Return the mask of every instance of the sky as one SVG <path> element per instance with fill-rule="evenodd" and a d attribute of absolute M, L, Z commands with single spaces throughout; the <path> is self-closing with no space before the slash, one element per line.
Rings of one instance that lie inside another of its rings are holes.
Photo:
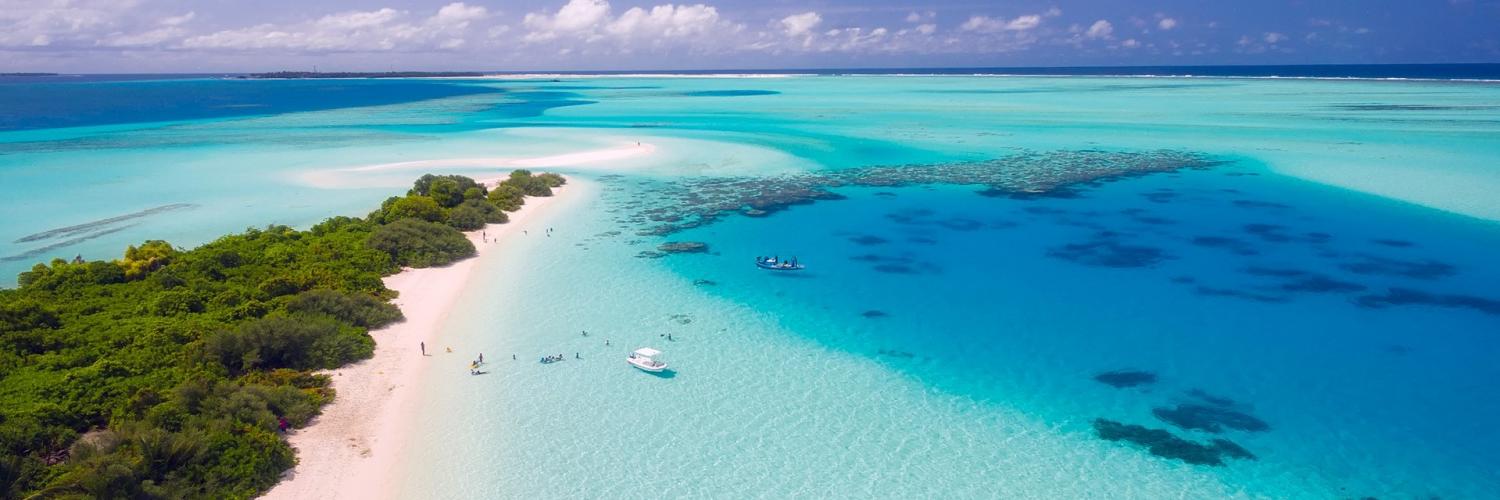
<path fill-rule="evenodd" d="M 1059 66 L 1500 62 L 1500 0 L 863 0 L 717 0 L 679 4 L 648 0 L 466 0 L 461 2 L 397 0 L 0 0 L 0 72 L 150 73 L 155 72 L 201 73 L 294 70 L 348 71 L 419 70 L 483 70 L 496 71 Z"/>

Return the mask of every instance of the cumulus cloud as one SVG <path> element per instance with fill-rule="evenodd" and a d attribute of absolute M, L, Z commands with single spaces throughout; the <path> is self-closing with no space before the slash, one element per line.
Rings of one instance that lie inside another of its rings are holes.
<path fill-rule="evenodd" d="M 691 46 L 699 49 L 722 44 L 743 29 L 742 25 L 729 22 L 721 16 L 716 7 L 704 4 L 683 5 L 667 4 L 653 6 L 649 8 L 633 7 L 616 16 L 607 0 L 571 0 L 555 12 L 535 12 L 524 15 L 522 24 L 527 30 L 521 38 L 526 43 L 554 43 L 560 45 L 559 51 L 570 53 L 579 48 L 569 45 L 579 43 L 588 45 L 607 40 L 618 42 L 612 47 L 595 47 L 596 51 L 631 52 L 638 49 L 663 48 L 670 46 Z"/>
<path fill-rule="evenodd" d="M 112 1 L 106 0 L 0 0 L 0 47 L 91 46 L 112 32 L 122 30 L 121 19 L 138 6 L 138 2 L 131 0 Z"/>
<path fill-rule="evenodd" d="M 283 26 L 264 24 L 186 38 L 180 43 L 181 48 L 211 50 L 283 50 L 313 52 L 450 50 L 462 47 L 465 43 L 462 36 L 471 23 L 488 15 L 488 10 L 481 6 L 470 6 L 462 2 L 445 5 L 430 17 L 414 19 L 410 13 L 389 8 L 367 11 L 351 11 L 327 15 L 312 21 Z"/>
<path fill-rule="evenodd" d="M 1113 26 L 1108 20 L 1098 20 L 1088 27 L 1084 33 L 1085 37 L 1092 39 L 1098 39 L 1107 38 L 1111 36 L 1113 32 Z"/>
<path fill-rule="evenodd" d="M 794 37 L 806 35 L 822 23 L 822 18 L 820 14 L 812 11 L 788 16 L 780 20 L 780 24 L 787 35 Z"/>
<path fill-rule="evenodd" d="M 527 13 L 522 23 L 530 30 L 525 37 L 527 41 L 547 41 L 563 35 L 594 32 L 609 16 L 611 8 L 606 0 L 571 0 L 555 13 Z"/>
<path fill-rule="evenodd" d="M 86 51 L 98 59 L 126 53 L 125 59 L 147 60 L 133 53 L 157 51 L 156 57 L 189 61 L 201 52 L 235 53 L 209 56 L 198 61 L 277 61 L 303 57 L 310 61 L 329 53 L 349 53 L 343 60 L 439 65 L 466 64 L 494 67 L 502 65 L 633 65 L 646 61 L 615 57 L 640 51 L 674 56 L 649 60 L 687 65 L 696 60 L 676 57 L 715 54 L 790 54 L 816 58 L 819 53 L 884 54 L 994 54 L 1024 51 L 1040 44 L 1089 52 L 1105 49 L 1207 53 L 1233 49 L 1243 53 L 1290 52 L 1305 45 L 1302 33 L 1248 31 L 1236 44 L 1235 38 L 1201 41 L 1195 46 L 1180 46 L 1166 37 L 1152 38 L 1151 32 L 1167 32 L 1188 24 L 1164 13 L 1058 25 L 1062 11 L 1055 8 L 1005 16 L 977 14 L 939 24 L 937 12 L 924 8 L 891 14 L 889 28 L 866 20 L 876 16 L 850 15 L 838 10 L 762 15 L 755 9 L 720 10 L 728 5 L 711 0 L 633 0 L 628 7 L 609 0 L 537 0 L 545 6 L 503 17 L 472 0 L 450 1 L 430 7 L 404 7 L 411 2 L 367 3 L 369 7 L 346 11 L 319 10 L 287 20 L 288 12 L 252 12 L 253 17 L 231 18 L 184 0 L 0 0 L 0 58 L 13 66 L 24 57 L 41 62 L 56 53 Z M 1324 46 L 1341 39 L 1352 40 L 1370 30 L 1314 18 L 1306 38 Z M 388 52 L 421 53 L 423 57 L 387 57 Z M 1186 22 L 1196 27 L 1218 25 L 1206 20 Z M 704 2 L 677 5 L 668 1 Z"/>
<path fill-rule="evenodd" d="M 190 11 L 185 14 L 163 18 L 160 22 L 161 25 L 168 26 L 179 26 L 187 23 L 195 17 L 196 13 Z"/>
<path fill-rule="evenodd" d="M 909 23 L 921 23 L 932 20 L 936 17 L 936 11 L 930 11 L 920 12 L 912 11 L 905 17 L 905 21 Z"/>
<path fill-rule="evenodd" d="M 696 36 L 708 33 L 721 23 L 717 8 L 701 4 L 676 6 L 668 4 L 655 6 L 648 11 L 638 7 L 629 9 L 604 28 L 607 33 L 624 38 L 646 37 L 671 38 L 679 38 Z"/>
<path fill-rule="evenodd" d="M 483 19 L 489 16 L 488 10 L 482 6 L 470 6 L 461 2 L 444 5 L 428 22 L 432 24 L 452 27 L 467 28 L 469 23 Z"/>
<path fill-rule="evenodd" d="M 960 30 L 983 33 L 996 33 L 1004 31 L 1024 31 L 1033 29 L 1041 24 L 1042 15 L 1025 15 L 1010 19 L 999 18 L 980 15 L 974 15 L 960 26 Z"/>

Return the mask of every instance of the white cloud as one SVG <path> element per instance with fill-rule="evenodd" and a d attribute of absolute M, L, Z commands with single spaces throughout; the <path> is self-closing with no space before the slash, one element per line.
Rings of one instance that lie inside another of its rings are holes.
<path fill-rule="evenodd" d="M 1159 20 L 1157 24 L 1158 28 L 1162 30 L 1169 30 L 1173 29 L 1177 26 L 1178 22 L 1173 18 L 1167 17 Z"/>
<path fill-rule="evenodd" d="M 920 12 L 912 11 L 905 17 L 905 21 L 909 23 L 922 23 L 936 18 L 936 11 L 930 11 Z"/>
<path fill-rule="evenodd" d="M 816 12 L 809 12 L 787 16 L 779 21 L 785 33 L 789 36 L 794 37 L 810 34 L 822 21 L 822 17 Z"/>
<path fill-rule="evenodd" d="M 715 6 L 703 4 L 682 5 L 664 4 L 648 7 L 633 7 L 616 16 L 607 0 L 571 0 L 555 12 L 534 12 L 525 15 L 522 23 L 526 30 L 520 41 L 533 44 L 552 43 L 576 53 L 594 54 L 629 53 L 639 50 L 666 50 L 679 47 L 700 52 L 708 52 L 733 47 L 743 42 L 742 33 L 744 26 L 724 19 Z"/>
<path fill-rule="evenodd" d="M 571 0 L 554 14 L 538 13 L 529 13 L 524 16 L 523 23 L 530 30 L 525 36 L 526 41 L 533 42 L 551 40 L 563 35 L 569 35 L 593 31 L 608 18 L 611 7 L 606 0 Z"/>
<path fill-rule="evenodd" d="M 1113 26 L 1108 20 L 1098 20 L 1091 25 L 1085 32 L 1084 35 L 1088 38 L 1095 39 L 1106 38 L 1110 37 L 1113 32 Z"/>
<path fill-rule="evenodd" d="M 706 34 L 721 22 L 716 8 L 702 4 L 677 6 L 669 4 L 654 6 L 649 12 L 639 7 L 631 8 L 608 25 L 605 29 L 607 33 L 624 38 L 680 38 Z"/>
<path fill-rule="evenodd" d="M 195 12 L 190 12 L 186 13 L 186 14 L 164 18 L 158 23 L 165 26 L 179 26 L 185 24 L 190 21 L 195 17 Z"/>
<path fill-rule="evenodd" d="M 165 27 L 138 33 L 114 33 L 100 39 L 95 44 L 100 46 L 122 48 L 143 48 L 163 46 L 182 37 L 187 32 L 179 27 L 169 25 Z"/>
<path fill-rule="evenodd" d="M 1037 15 L 1027 15 L 1018 17 L 1010 21 L 1006 26 L 1006 30 L 1029 30 L 1038 26 L 1041 21 L 1041 17 Z"/>
<path fill-rule="evenodd" d="M 1262 39 L 1269 44 L 1274 44 L 1278 43 L 1287 39 L 1287 38 L 1284 34 L 1276 32 L 1268 32 L 1263 35 Z"/>
<path fill-rule="evenodd" d="M 914 28 L 915 32 L 925 35 L 930 35 L 936 32 L 936 25 L 930 23 L 919 25 Z"/>
<path fill-rule="evenodd" d="M 983 33 L 996 33 L 1004 31 L 1024 31 L 1033 29 L 1041 24 L 1041 15 L 1025 15 L 1009 20 L 980 15 L 974 15 L 960 26 L 960 30 Z"/>
<path fill-rule="evenodd" d="M 410 20 L 409 13 L 389 8 L 367 11 L 351 11 L 327 15 L 312 21 L 284 26 L 265 24 L 186 38 L 180 44 L 182 48 L 214 50 L 281 50 L 315 52 L 411 51 L 450 50 L 464 46 L 462 36 L 471 22 L 489 15 L 484 7 L 453 3 L 440 8 L 433 16 L 424 19 Z"/>
<path fill-rule="evenodd" d="M 435 16 L 428 20 L 429 23 L 447 26 L 462 27 L 467 27 L 469 23 L 486 18 L 489 14 L 486 8 L 482 6 L 470 6 L 461 2 L 449 4 L 441 8 Z"/>
<path fill-rule="evenodd" d="M 108 34 L 120 32 L 124 27 L 120 21 L 139 5 L 136 0 L 0 0 L 0 47 L 35 47 L 59 45 L 72 46 L 92 46 Z"/>
<path fill-rule="evenodd" d="M 1134 39 L 1127 39 L 1121 42 L 1121 46 L 1128 49 L 1132 49 L 1140 47 L 1140 42 Z"/>

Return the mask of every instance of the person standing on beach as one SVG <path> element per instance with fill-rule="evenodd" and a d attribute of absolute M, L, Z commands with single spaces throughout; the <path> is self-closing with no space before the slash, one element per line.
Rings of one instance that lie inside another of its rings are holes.
<path fill-rule="evenodd" d="M 426 356 L 425 349 L 425 341 L 421 342 L 419 342 L 419 346 L 421 354 L 421 355 Z"/>

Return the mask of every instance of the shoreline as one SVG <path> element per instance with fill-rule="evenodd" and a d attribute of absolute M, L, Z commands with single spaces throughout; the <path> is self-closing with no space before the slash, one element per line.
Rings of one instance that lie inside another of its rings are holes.
<path fill-rule="evenodd" d="M 476 255 L 445 267 L 406 269 L 382 279 L 387 287 L 400 293 L 392 302 L 400 308 L 406 320 L 369 333 L 376 343 L 372 358 L 320 373 L 329 375 L 336 396 L 308 426 L 288 432 L 287 441 L 296 451 L 298 464 L 284 474 L 279 482 L 259 498 L 269 499 L 336 498 L 375 498 L 387 493 L 395 458 L 409 436 L 406 430 L 412 415 L 408 403 L 429 364 L 426 358 L 445 353 L 437 336 L 483 258 L 499 250 L 502 243 L 551 211 L 557 199 L 571 189 L 565 184 L 550 197 L 528 197 L 521 209 L 510 213 L 508 223 L 487 225 L 484 229 L 464 233 L 476 247 Z M 428 344 L 426 357 L 419 354 L 420 343 Z M 480 180 L 489 186 L 501 178 Z"/>
<path fill-rule="evenodd" d="M 653 155 L 658 147 L 652 143 L 634 142 L 607 148 L 567 152 L 552 155 L 528 157 L 480 157 L 421 160 L 376 164 L 332 169 L 310 170 L 296 175 L 301 183 L 315 187 L 329 189 L 345 189 L 353 187 L 370 187 L 349 182 L 349 177 L 388 172 L 418 171 L 426 169 L 442 169 L 449 170 L 476 169 L 488 171 L 500 169 L 535 169 L 577 166 L 612 162 Z M 482 182 L 491 185 L 493 178 L 475 178 Z"/>

